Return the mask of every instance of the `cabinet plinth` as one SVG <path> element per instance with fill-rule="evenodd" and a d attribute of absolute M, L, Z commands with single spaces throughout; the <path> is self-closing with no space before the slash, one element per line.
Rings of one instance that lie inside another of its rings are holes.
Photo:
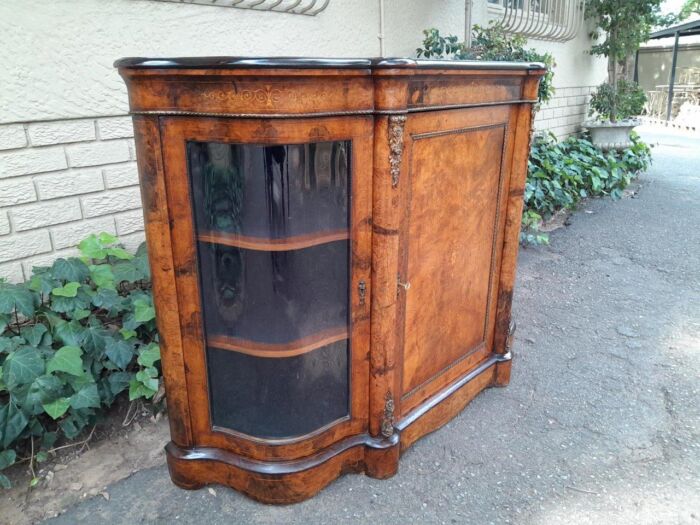
<path fill-rule="evenodd" d="M 172 439 L 165 449 L 172 481 L 191 490 L 212 483 L 225 484 L 265 503 L 290 503 L 311 497 L 343 472 L 356 471 L 382 479 L 396 474 L 401 451 L 456 416 L 484 387 L 508 385 L 511 364 L 510 343 L 514 331 L 510 311 L 533 110 L 543 69 L 541 64 L 393 59 L 279 59 L 218 57 L 191 59 L 122 59 L 115 63 L 128 86 L 135 136 Z"/>

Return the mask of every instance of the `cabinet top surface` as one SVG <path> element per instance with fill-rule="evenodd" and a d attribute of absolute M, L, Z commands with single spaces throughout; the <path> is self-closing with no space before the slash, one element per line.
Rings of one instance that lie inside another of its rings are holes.
<path fill-rule="evenodd" d="M 135 69 L 293 69 L 352 69 L 356 70 L 397 69 L 504 70 L 541 70 L 545 68 L 543 63 L 520 62 L 461 60 L 426 60 L 406 58 L 316 58 L 294 57 L 185 57 L 163 58 L 127 57 L 115 61 L 114 66 L 118 68 Z"/>

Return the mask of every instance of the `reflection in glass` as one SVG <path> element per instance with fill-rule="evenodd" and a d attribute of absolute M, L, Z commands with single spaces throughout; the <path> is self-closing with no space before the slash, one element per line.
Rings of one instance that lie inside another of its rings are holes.
<path fill-rule="evenodd" d="M 291 145 L 261 145 L 188 142 L 187 150 L 198 251 L 202 311 L 207 342 L 207 357 L 212 425 L 263 438 L 283 438 L 303 435 L 349 415 L 348 335 L 349 273 L 350 246 L 348 220 L 349 208 L 350 140 Z"/>
<path fill-rule="evenodd" d="M 195 219 L 199 233 L 212 230 L 268 239 L 274 239 L 328 231 L 345 230 L 348 226 L 348 180 L 350 156 L 350 141 L 271 146 L 192 142 L 188 143 L 188 153 L 195 206 Z"/>
<path fill-rule="evenodd" d="M 348 311 L 348 240 L 343 240 L 292 251 L 264 251 L 244 249 L 212 243 L 199 243 L 199 254 L 204 316 L 207 332 L 269 343 L 286 343 L 312 335 L 317 332 L 347 325 Z"/>
<path fill-rule="evenodd" d="M 344 340 L 298 356 L 281 359 L 255 357 L 240 353 L 208 347 L 207 352 L 210 380 L 212 420 L 215 426 L 232 429 L 242 433 L 264 438 L 281 438 L 301 435 L 311 432 L 343 417 L 348 414 L 348 341 Z"/>

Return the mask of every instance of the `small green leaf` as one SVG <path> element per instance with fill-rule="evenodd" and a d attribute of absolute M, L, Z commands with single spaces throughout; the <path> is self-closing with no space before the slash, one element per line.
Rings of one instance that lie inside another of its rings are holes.
<path fill-rule="evenodd" d="M 115 236 L 107 232 L 101 232 L 97 238 L 99 243 L 104 246 L 113 244 L 117 242 L 119 239 Z"/>
<path fill-rule="evenodd" d="M 54 401 L 43 405 L 45 411 L 52 419 L 56 420 L 63 416 L 66 412 L 70 406 L 70 400 L 67 398 L 59 398 Z"/>
<path fill-rule="evenodd" d="M 15 390 L 18 386 L 30 383 L 44 373 L 45 365 L 44 360 L 38 350 L 34 347 L 24 346 L 9 354 L 3 365 L 3 381 L 10 391 Z"/>
<path fill-rule="evenodd" d="M 108 248 L 106 251 L 108 255 L 122 260 L 130 260 L 135 257 L 122 248 L 118 247 L 114 247 L 112 248 Z"/>
<path fill-rule="evenodd" d="M 109 375 L 107 380 L 112 394 L 117 395 L 128 387 L 130 382 L 133 378 L 133 374 L 129 372 L 125 372 L 114 372 Z"/>
<path fill-rule="evenodd" d="M 149 388 L 141 382 L 134 378 L 130 381 L 129 386 L 129 400 L 132 401 L 141 397 L 149 399 L 153 397 L 157 391 Z"/>
<path fill-rule="evenodd" d="M 100 408 L 100 399 L 96 383 L 91 383 L 84 386 L 70 398 L 70 406 L 75 409 L 90 408 Z"/>
<path fill-rule="evenodd" d="M 60 258 L 56 260 L 51 268 L 51 272 L 54 278 L 64 281 L 74 281 L 83 282 L 89 275 L 89 270 L 86 264 L 78 258 L 74 257 L 71 257 L 66 259 Z"/>
<path fill-rule="evenodd" d="M 97 265 L 93 265 L 89 266 L 91 279 L 94 281 L 98 288 L 114 289 L 115 285 L 114 283 L 115 279 L 114 275 L 109 264 L 101 264 Z"/>
<path fill-rule="evenodd" d="M 58 371 L 67 373 L 75 376 L 79 376 L 83 375 L 82 351 L 79 347 L 73 346 L 64 346 L 56 351 L 52 358 L 47 363 L 47 373 Z"/>
<path fill-rule="evenodd" d="M 147 322 L 155 318 L 155 310 L 150 299 L 151 298 L 142 297 L 133 301 L 134 311 L 134 317 L 136 321 L 142 323 Z"/>
<path fill-rule="evenodd" d="M 138 364 L 145 367 L 152 367 L 154 363 L 160 360 L 160 346 L 154 343 L 150 343 L 146 348 L 141 351 L 137 360 Z"/>
<path fill-rule="evenodd" d="M 96 259 L 100 260 L 106 258 L 106 251 L 95 234 L 92 234 L 78 244 L 78 246 L 80 251 L 83 256 L 89 259 Z"/>
<path fill-rule="evenodd" d="M 42 345 L 42 341 L 45 344 L 50 344 L 51 338 L 47 328 L 44 324 L 39 323 L 35 325 L 21 329 L 21 335 L 29 345 L 37 347 Z"/>
<path fill-rule="evenodd" d="M 38 463 L 42 463 L 48 460 L 48 453 L 45 451 L 39 451 L 35 456 L 36 460 Z"/>
<path fill-rule="evenodd" d="M 126 340 L 136 337 L 137 333 L 136 331 L 123 328 L 119 330 L 120 335 L 122 335 L 123 339 Z"/>
<path fill-rule="evenodd" d="M 72 312 L 71 317 L 76 320 L 81 320 L 87 318 L 91 313 L 91 311 L 86 309 L 77 309 Z"/>
<path fill-rule="evenodd" d="M 16 454 L 14 450 L 10 449 L 6 450 L 0 451 L 0 471 L 10 466 L 15 462 L 16 458 Z"/>
<path fill-rule="evenodd" d="M 11 484 L 9 479 L 4 475 L 0 473 L 0 487 L 5 489 L 9 489 L 11 488 Z"/>
<path fill-rule="evenodd" d="M 0 408 L 0 435 L 2 438 L 0 445 L 4 450 L 9 447 L 28 425 L 28 420 L 24 413 L 18 409 L 15 402 L 11 399 L 9 403 Z"/>
<path fill-rule="evenodd" d="M 40 478 L 36 477 L 35 477 L 31 479 L 29 484 L 30 488 L 32 488 L 36 486 L 40 480 Z"/>
<path fill-rule="evenodd" d="M 0 282 L 0 313 L 7 314 L 13 313 L 15 309 L 21 314 L 27 317 L 31 317 L 34 313 L 35 309 L 36 299 L 35 295 L 23 284 L 15 284 Z"/>
<path fill-rule="evenodd" d="M 86 330 L 79 322 L 74 320 L 69 322 L 62 320 L 58 320 L 56 323 L 54 333 L 57 339 L 61 341 L 64 345 L 73 346 L 81 346 L 86 336 Z"/>
<path fill-rule="evenodd" d="M 125 370 L 134 356 L 133 345 L 126 341 L 112 338 L 106 341 L 106 353 L 110 360 L 121 369 Z"/>
<path fill-rule="evenodd" d="M 135 377 L 137 381 L 139 381 L 150 390 L 156 391 L 158 388 L 158 379 L 151 376 L 148 370 L 142 370 L 137 373 Z"/>
<path fill-rule="evenodd" d="M 54 288 L 51 293 L 56 296 L 73 298 L 77 296 L 77 292 L 81 285 L 77 282 L 69 282 L 64 285 L 65 286 Z"/>

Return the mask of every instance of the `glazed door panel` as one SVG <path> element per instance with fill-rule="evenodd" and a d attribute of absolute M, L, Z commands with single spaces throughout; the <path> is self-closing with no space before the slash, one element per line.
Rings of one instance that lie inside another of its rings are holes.
<path fill-rule="evenodd" d="M 179 298 L 182 304 L 181 323 L 186 340 L 187 384 L 196 386 L 189 400 L 198 443 L 203 446 L 227 446 L 258 457 L 302 456 L 326 442 L 364 431 L 367 425 L 366 391 L 367 375 L 371 191 L 371 122 L 363 117 L 343 120 L 311 119 L 285 121 L 165 118 L 161 120 L 168 194 L 178 213 L 172 225 Z"/>
<path fill-rule="evenodd" d="M 403 367 L 400 387 L 403 413 L 450 382 L 454 374 L 461 374 L 486 356 L 491 350 L 495 302 L 494 286 L 500 252 L 502 222 L 501 209 L 505 196 L 503 191 L 509 147 L 508 125 L 510 116 L 508 107 L 488 110 L 470 110 L 412 117 L 407 124 L 409 174 L 402 195 L 405 212 L 401 227 L 401 269 L 399 274 L 403 329 Z"/>

